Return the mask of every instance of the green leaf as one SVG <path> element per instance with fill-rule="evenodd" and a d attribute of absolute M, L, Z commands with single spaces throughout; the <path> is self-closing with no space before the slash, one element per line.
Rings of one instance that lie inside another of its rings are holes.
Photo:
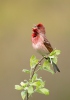
<path fill-rule="evenodd" d="M 42 89 L 37 90 L 37 92 L 42 94 L 49 95 L 49 90 L 45 88 L 40 88 Z"/>
<path fill-rule="evenodd" d="M 35 80 L 43 82 L 42 77 L 38 78 Z"/>
<path fill-rule="evenodd" d="M 30 70 L 24 69 L 21 71 L 28 73 L 30 73 Z"/>
<path fill-rule="evenodd" d="M 22 99 L 24 100 L 27 94 L 26 91 L 22 91 L 21 94 Z"/>
<path fill-rule="evenodd" d="M 23 82 L 20 83 L 21 86 L 26 87 L 28 84 L 28 82 L 25 83 Z"/>
<path fill-rule="evenodd" d="M 27 91 L 28 89 L 28 87 L 25 87 L 24 90 Z"/>
<path fill-rule="evenodd" d="M 33 86 L 29 86 L 28 89 L 28 93 L 31 94 L 33 93 Z"/>
<path fill-rule="evenodd" d="M 44 61 L 43 65 L 43 69 L 47 71 L 52 73 L 53 75 L 54 73 L 54 71 L 50 68 L 50 64 L 48 60 Z"/>
<path fill-rule="evenodd" d="M 41 82 L 39 81 L 35 82 L 31 85 L 39 87 L 41 84 Z"/>
<path fill-rule="evenodd" d="M 30 64 L 31 68 L 34 68 L 37 63 L 38 63 L 38 59 L 35 59 L 37 58 L 33 55 L 30 59 Z"/>
<path fill-rule="evenodd" d="M 41 88 L 45 86 L 45 82 L 41 79 L 43 78 L 38 78 L 34 81 L 36 82 L 31 82 L 30 84 L 31 86 L 35 86 L 37 88 L 35 89 Z"/>
<path fill-rule="evenodd" d="M 43 66 L 41 64 L 40 69 L 41 70 L 43 70 Z"/>
<path fill-rule="evenodd" d="M 23 82 L 20 83 L 21 86 L 25 86 L 26 84 Z"/>
<path fill-rule="evenodd" d="M 59 55 L 61 51 L 59 50 L 55 50 L 56 55 Z"/>
<path fill-rule="evenodd" d="M 60 54 L 60 50 L 53 50 L 50 54 L 50 56 L 51 56 L 55 55 L 53 56 L 58 55 Z"/>
<path fill-rule="evenodd" d="M 35 73 L 32 78 L 32 82 L 34 82 L 37 78 L 37 74 Z"/>
<path fill-rule="evenodd" d="M 57 56 L 55 56 L 52 60 L 56 65 L 57 63 Z"/>
<path fill-rule="evenodd" d="M 37 89 L 40 88 L 44 87 L 45 83 L 46 82 L 40 81 L 38 81 L 31 84 L 34 86 L 36 86 Z"/>
<path fill-rule="evenodd" d="M 52 60 L 56 65 L 57 63 L 57 57 L 60 53 L 60 50 L 54 50 L 50 53 L 49 57 L 52 65 Z"/>
<path fill-rule="evenodd" d="M 15 89 L 18 90 L 22 90 L 23 88 L 23 87 L 19 85 L 15 85 Z"/>

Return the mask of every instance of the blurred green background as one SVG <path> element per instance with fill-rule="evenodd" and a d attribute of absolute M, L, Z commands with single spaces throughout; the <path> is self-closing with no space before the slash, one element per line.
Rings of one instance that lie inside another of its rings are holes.
<path fill-rule="evenodd" d="M 30 100 L 34 100 L 38 99 L 42 100 L 70 100 L 70 62 L 69 64 L 70 54 L 70 0 L 27 0 L 0 0 L 0 100 L 22 100 L 21 96 L 20 95 L 20 91 L 16 91 L 14 88 L 14 84 L 18 84 L 25 79 L 27 79 L 30 77 L 24 73 L 22 73 L 22 69 L 24 68 L 28 68 L 29 70 L 29 62 L 30 58 L 33 54 L 37 56 L 37 58 L 41 58 L 41 56 L 34 51 L 31 44 L 31 39 L 32 27 L 34 24 L 43 23 L 46 29 L 47 33 L 48 34 L 46 34 L 50 42 L 52 43 L 53 47 L 61 50 L 61 54 L 58 59 L 58 65 L 61 71 L 60 73 L 57 73 L 53 75 L 52 74 L 48 72 L 44 72 L 40 71 L 39 74 L 40 75 L 43 77 L 43 80 L 46 80 L 46 89 L 47 87 L 50 91 L 50 95 L 49 96 L 45 96 L 40 94 L 35 93 L 30 99 Z"/>

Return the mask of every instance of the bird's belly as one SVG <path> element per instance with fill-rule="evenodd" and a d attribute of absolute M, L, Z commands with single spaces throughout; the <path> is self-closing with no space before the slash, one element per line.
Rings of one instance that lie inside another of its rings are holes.
<path fill-rule="evenodd" d="M 33 48 L 42 55 L 44 56 L 49 54 L 49 52 L 43 43 L 39 42 L 37 44 L 33 44 Z"/>

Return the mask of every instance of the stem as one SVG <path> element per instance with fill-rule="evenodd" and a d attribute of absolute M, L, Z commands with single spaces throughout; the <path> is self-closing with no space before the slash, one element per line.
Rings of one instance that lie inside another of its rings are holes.
<path fill-rule="evenodd" d="M 40 66 L 39 68 L 33 73 L 37 73 L 40 69 Z"/>
<path fill-rule="evenodd" d="M 29 96 L 27 91 L 27 100 L 29 99 Z"/>
<path fill-rule="evenodd" d="M 37 67 L 41 62 L 44 58 L 43 56 L 35 66 L 32 73 L 31 78 L 31 80 Z"/>

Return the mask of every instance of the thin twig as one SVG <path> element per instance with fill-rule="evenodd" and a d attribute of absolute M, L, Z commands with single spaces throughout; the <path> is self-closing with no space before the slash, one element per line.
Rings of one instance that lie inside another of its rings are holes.
<path fill-rule="evenodd" d="M 43 56 L 35 66 L 32 73 L 31 78 L 31 80 L 37 67 L 41 62 L 44 58 Z"/>
<path fill-rule="evenodd" d="M 28 91 L 27 94 L 27 100 L 29 99 L 28 95 Z"/>

